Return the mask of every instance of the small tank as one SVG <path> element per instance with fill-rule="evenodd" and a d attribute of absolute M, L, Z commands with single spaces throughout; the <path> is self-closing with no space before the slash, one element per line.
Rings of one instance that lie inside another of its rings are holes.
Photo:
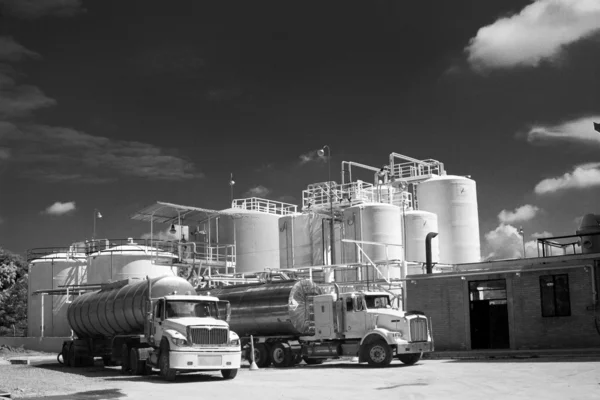
<path fill-rule="evenodd" d="M 323 221 L 329 217 L 316 213 L 308 213 L 304 214 L 299 214 L 282 216 L 279 220 L 280 268 L 294 268 L 307 266 L 324 265 L 323 242 Z"/>
<path fill-rule="evenodd" d="M 581 249 L 582 253 L 586 254 L 600 252 L 600 215 L 586 214 L 582 219 L 579 230 L 576 233 L 581 236 Z"/>

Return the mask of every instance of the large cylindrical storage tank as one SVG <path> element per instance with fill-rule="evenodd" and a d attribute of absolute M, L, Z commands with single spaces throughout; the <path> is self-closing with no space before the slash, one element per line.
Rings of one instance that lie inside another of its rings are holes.
<path fill-rule="evenodd" d="M 581 251 L 585 254 L 600 252 L 600 215 L 586 214 L 582 219 L 579 230 L 577 230 L 577 234 L 581 236 Z"/>
<path fill-rule="evenodd" d="M 87 263 L 85 253 L 63 252 L 50 254 L 31 261 L 29 267 L 29 290 L 27 319 L 28 327 L 28 336 L 39 337 L 42 333 L 42 313 L 44 329 L 43 336 L 48 337 L 66 337 L 71 335 L 71 330 L 68 324 L 66 315 L 67 307 L 67 295 L 44 295 L 42 311 L 42 295 L 32 295 L 36 290 L 60 289 L 68 285 L 80 285 L 86 283 L 86 275 Z"/>
<path fill-rule="evenodd" d="M 212 235 L 218 231 L 218 244 L 236 244 L 236 273 L 261 272 L 268 268 L 279 268 L 280 261 L 279 244 L 279 232 L 278 221 L 280 215 L 236 208 L 222 211 L 222 215 L 213 220 Z M 214 227 L 215 222 L 219 227 Z M 210 241 L 214 243 L 214 237 Z"/>
<path fill-rule="evenodd" d="M 175 254 L 167 252 L 157 248 L 136 244 L 132 239 L 128 244 L 115 246 L 90 254 L 88 260 L 88 283 L 93 284 L 97 284 L 118 281 L 130 278 L 144 278 L 147 276 L 151 278 L 166 275 L 177 275 L 177 268 L 172 265 L 173 260 L 177 258 Z"/>
<path fill-rule="evenodd" d="M 148 281 L 139 279 L 124 285 L 117 282 L 99 291 L 84 294 L 75 298 L 67 310 L 68 321 L 74 331 L 79 338 L 94 337 L 108 337 L 119 334 L 143 333 L 144 321 L 147 317 Z M 171 294 L 175 291 L 180 295 L 188 294 L 195 295 L 194 287 L 183 278 L 172 276 L 150 278 L 152 298 L 162 297 Z"/>
<path fill-rule="evenodd" d="M 308 213 L 304 214 L 296 214 L 283 216 L 278 219 L 279 228 L 280 268 L 292 268 L 306 266 L 311 266 L 324 265 L 324 251 L 323 222 L 328 223 L 327 217 L 323 215 L 314 213 Z"/>
<path fill-rule="evenodd" d="M 309 296 L 321 295 L 321 289 L 314 283 L 309 280 L 302 280 L 298 281 L 285 281 L 273 283 L 242 285 L 230 288 L 212 289 L 207 292 L 211 295 L 230 302 L 231 310 L 230 329 L 236 332 L 239 336 L 258 335 L 312 335 L 314 327 L 311 318 L 311 312 L 308 300 Z M 205 294 L 203 290 L 198 294 Z"/>
<path fill-rule="evenodd" d="M 480 249 L 479 226 L 476 184 L 474 180 L 465 177 L 448 175 L 429 179 L 417 185 L 417 198 L 419 210 L 431 212 L 437 215 L 439 233 L 438 237 L 439 243 L 439 262 L 445 264 L 454 264 L 479 262 L 481 258 Z"/>
<path fill-rule="evenodd" d="M 438 232 L 437 214 L 420 210 L 412 210 L 410 211 L 405 211 L 402 216 L 404 227 L 404 234 L 406 245 L 406 260 L 410 262 L 418 262 L 422 263 L 426 262 L 426 236 L 431 232 Z M 439 262 L 439 246 L 437 237 L 431 240 L 432 262 L 436 263 Z"/>

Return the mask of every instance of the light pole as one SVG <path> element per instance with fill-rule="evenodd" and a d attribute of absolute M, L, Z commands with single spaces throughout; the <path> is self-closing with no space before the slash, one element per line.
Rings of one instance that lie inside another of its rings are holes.
<path fill-rule="evenodd" d="M 93 231 L 92 242 L 95 238 L 96 230 L 96 220 L 98 217 L 98 219 L 102 218 L 102 216 L 98 209 L 94 209 L 93 216 Z"/>
<path fill-rule="evenodd" d="M 523 253 L 523 258 L 526 258 L 526 249 L 524 233 L 523 228 L 524 227 L 520 226 L 519 231 L 522 237 Z"/>
<path fill-rule="evenodd" d="M 231 207 L 233 207 L 233 186 L 235 185 L 235 181 L 233 179 L 233 173 L 230 173 L 230 179 L 229 183 L 230 187 L 230 193 Z"/>
<path fill-rule="evenodd" d="M 330 211 L 330 240 L 331 252 L 330 250 L 331 258 L 331 265 L 335 265 L 335 246 L 334 239 L 335 241 L 334 223 L 333 196 L 332 190 L 331 171 L 331 150 L 328 145 L 324 145 L 323 148 L 318 150 L 317 154 L 322 157 L 325 155 L 325 149 L 327 149 L 328 176 L 329 199 Z"/>

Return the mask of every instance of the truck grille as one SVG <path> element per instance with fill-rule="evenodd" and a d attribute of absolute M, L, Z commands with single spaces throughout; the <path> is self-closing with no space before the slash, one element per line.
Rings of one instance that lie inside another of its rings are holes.
<path fill-rule="evenodd" d="M 192 327 L 190 330 L 190 334 L 191 340 L 193 345 L 223 345 L 228 343 L 228 329 L 219 327 L 208 328 L 204 327 L 198 328 Z"/>
<path fill-rule="evenodd" d="M 427 341 L 428 337 L 427 330 L 427 318 L 418 317 L 410 320 L 410 342 L 423 342 Z"/>

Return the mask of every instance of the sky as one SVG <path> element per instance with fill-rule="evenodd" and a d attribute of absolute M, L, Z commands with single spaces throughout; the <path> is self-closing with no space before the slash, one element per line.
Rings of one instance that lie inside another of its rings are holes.
<path fill-rule="evenodd" d="M 235 177 L 234 198 L 259 197 L 301 205 L 301 192 L 309 184 L 327 180 L 327 162 L 315 152 L 327 144 L 331 151 L 332 179 L 339 181 L 341 161 L 353 161 L 378 167 L 386 163 L 391 152 L 443 162 L 449 175 L 471 175 L 477 184 L 482 252 L 483 259 L 521 257 L 523 237 L 533 255 L 537 236 L 575 234 L 582 214 L 600 214 L 600 137 L 592 122 L 600 122 L 600 0 L 589 0 L 319 1 L 221 1 L 217 2 L 136 0 L 0 0 L 0 247 L 19 253 L 38 247 L 64 246 L 92 237 L 95 209 L 103 215 L 96 222 L 96 237 L 123 238 L 141 236 L 149 231 L 149 224 L 130 220 L 131 214 L 158 200 L 213 209 L 226 209 L 230 202 L 230 173 Z"/>

